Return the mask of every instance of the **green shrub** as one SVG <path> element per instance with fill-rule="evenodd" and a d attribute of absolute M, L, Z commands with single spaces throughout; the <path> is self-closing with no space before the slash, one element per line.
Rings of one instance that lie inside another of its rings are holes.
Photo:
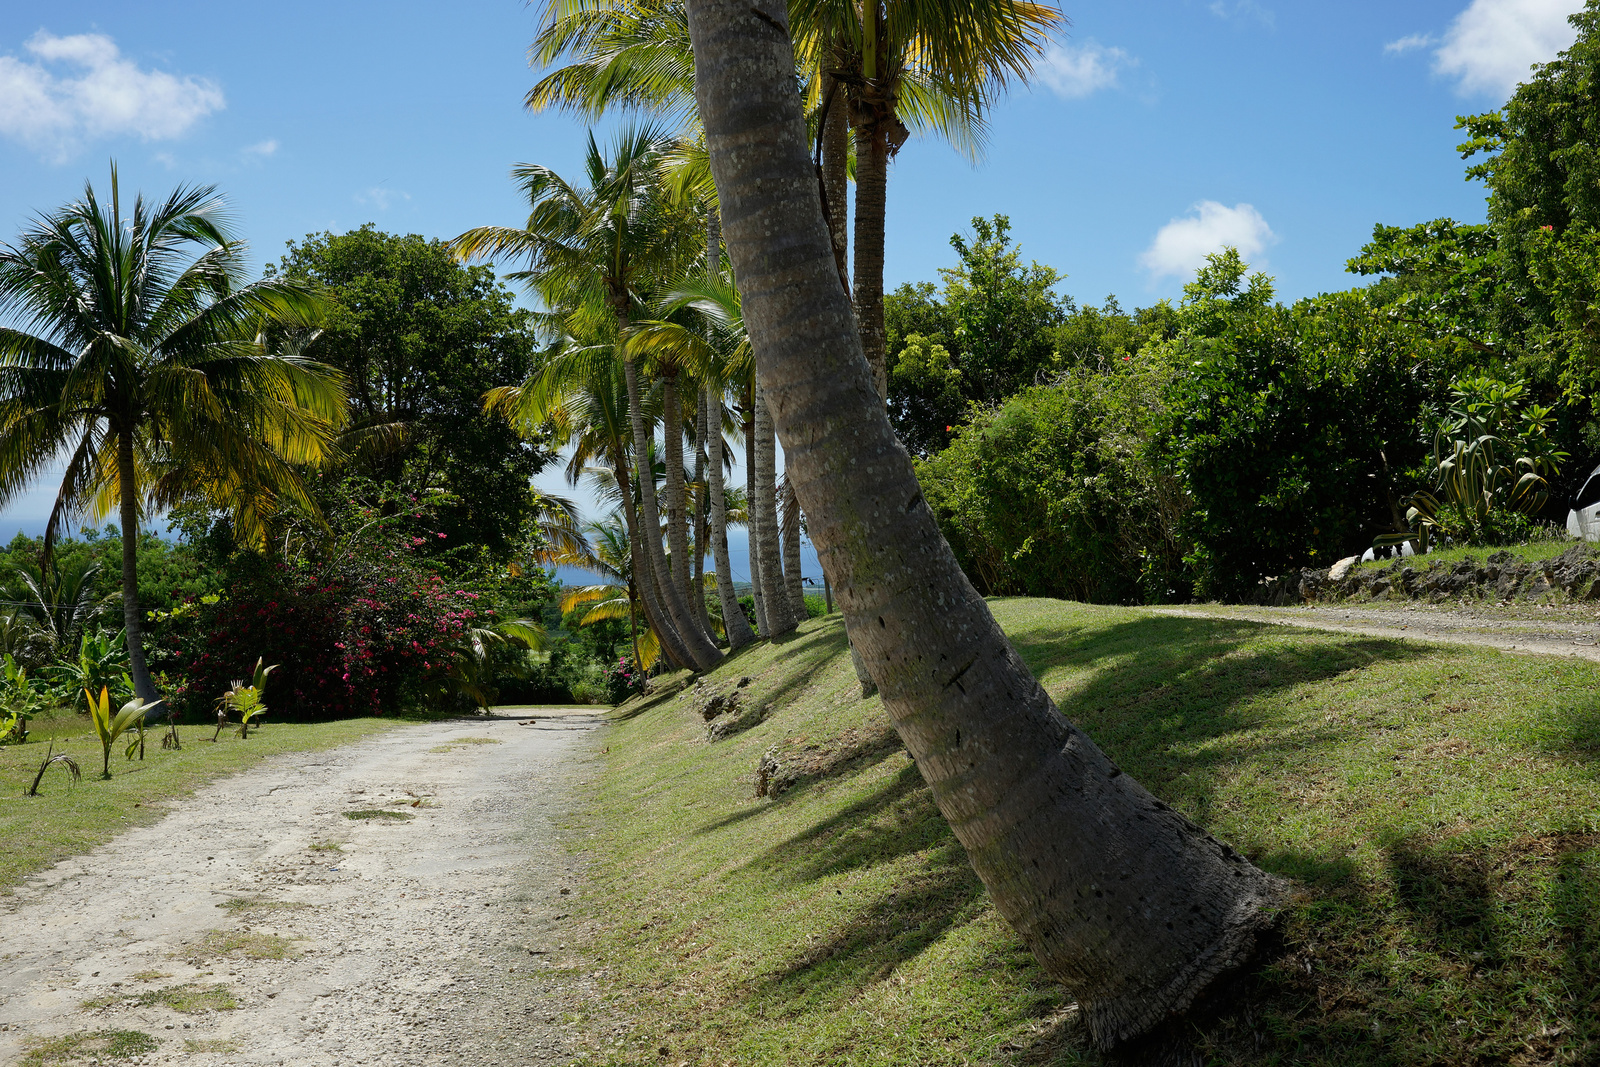
<path fill-rule="evenodd" d="M 1168 422 L 1159 450 L 1179 476 L 1193 503 L 1183 529 L 1196 545 L 1191 556 L 1199 596 L 1233 598 L 1247 596 L 1262 579 L 1300 566 L 1323 565 L 1369 546 L 1378 533 L 1405 529 L 1401 492 L 1419 479 L 1428 429 L 1427 406 L 1441 397 L 1450 375 L 1448 348 L 1426 339 L 1418 329 L 1376 311 L 1360 293 L 1338 293 L 1287 306 L 1271 303 L 1271 284 L 1259 273 L 1241 287 L 1245 266 L 1232 251 L 1216 257 L 1185 292 L 1185 332 L 1168 345 L 1183 370 L 1167 392 Z"/>
<path fill-rule="evenodd" d="M 917 467 L 924 494 L 965 571 L 984 594 L 1047 596 L 1105 603 L 1157 602 L 1185 598 L 1188 584 L 1182 570 L 1186 545 L 1175 536 L 1187 503 L 1170 473 L 1149 461 L 1149 444 L 1171 369 L 1168 363 L 1132 355 L 1104 372 L 1084 366 L 1067 371 L 1054 385 L 1029 388 L 959 429 L 951 446 Z"/>

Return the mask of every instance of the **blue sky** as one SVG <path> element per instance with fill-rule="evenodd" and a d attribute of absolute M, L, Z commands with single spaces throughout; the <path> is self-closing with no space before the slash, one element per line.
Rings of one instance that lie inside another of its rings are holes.
<path fill-rule="evenodd" d="M 1343 265 L 1379 223 L 1483 218 L 1482 189 L 1462 181 L 1454 116 L 1498 107 L 1531 62 L 1549 59 L 1572 38 L 1564 19 L 1581 0 L 1423 0 L 1313 4 L 1260 0 L 1100 0 L 1065 7 L 1072 21 L 1030 89 L 1015 92 L 992 113 L 987 154 L 976 166 L 937 141 L 911 140 L 891 167 L 886 282 L 930 280 L 954 258 L 947 240 L 973 216 L 1007 213 L 1025 254 L 1067 274 L 1062 290 L 1094 304 L 1114 292 L 1127 308 L 1177 294 L 1204 253 L 1230 242 L 1274 276 L 1285 299 L 1349 286 Z M 506 174 L 516 161 L 540 162 L 575 174 L 583 149 L 584 127 L 564 114 L 528 115 L 520 101 L 535 76 L 525 62 L 538 11 L 513 0 L 245 4 L 58 2 L 0 6 L 0 241 L 12 238 L 31 214 L 61 205 L 118 159 L 124 185 L 160 195 L 181 181 L 218 184 L 259 263 L 278 258 L 287 240 L 373 221 L 383 229 L 449 238 L 476 224 L 519 222 L 525 213 Z M 0 538 L 38 527 L 48 507 L 46 486 L 0 511 Z"/>

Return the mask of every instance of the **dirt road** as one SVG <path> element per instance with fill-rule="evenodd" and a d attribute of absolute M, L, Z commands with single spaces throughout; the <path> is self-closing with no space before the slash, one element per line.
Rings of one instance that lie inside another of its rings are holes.
<path fill-rule="evenodd" d="M 1162 614 L 1248 620 L 1394 638 L 1492 647 L 1515 653 L 1559 655 L 1600 661 L 1600 616 L 1590 607 L 1542 608 L 1536 605 L 1457 607 L 1395 604 L 1379 605 L 1338 605 L 1270 608 L 1211 604 L 1150 609 Z"/>
<path fill-rule="evenodd" d="M 212 783 L 156 823 L 39 874 L 0 905 L 0 1063 L 20 1062 L 41 1039 L 76 1048 L 82 1063 L 331 1065 L 538 1064 L 566 1062 L 596 1036 L 575 1026 L 571 1013 L 594 1004 L 596 977 L 570 946 L 571 904 L 581 889 L 576 860 L 560 840 L 577 786 L 592 768 L 601 720 L 584 712 L 539 708 L 534 718 L 403 726 L 338 750 L 276 758 L 247 773 Z M 107 1059 L 103 1031 L 139 1032 L 112 1051 L 139 1052 L 131 1058 Z"/>

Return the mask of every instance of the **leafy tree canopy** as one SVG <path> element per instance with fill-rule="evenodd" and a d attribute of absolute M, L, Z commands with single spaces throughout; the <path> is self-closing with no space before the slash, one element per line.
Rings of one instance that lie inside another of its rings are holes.
<path fill-rule="evenodd" d="M 537 347 L 532 314 L 514 306 L 512 296 L 487 267 L 462 266 L 453 259 L 442 241 L 384 233 L 369 224 L 344 234 L 313 234 L 290 246 L 274 272 L 316 281 L 328 289 L 334 305 L 323 333 L 311 347 L 311 354 L 349 376 L 353 427 L 348 443 L 358 474 L 414 492 L 440 488 L 450 495 L 437 518 L 449 544 L 481 544 L 496 558 L 508 558 L 536 505 L 529 482 L 552 456 L 540 442 L 521 437 L 503 419 L 482 413 L 482 395 L 493 387 L 521 380 L 531 368 Z"/>
<path fill-rule="evenodd" d="M 1166 304 L 1127 315 L 1112 296 L 1103 308 L 1079 308 L 1073 299 L 1054 291 L 1063 276 L 1051 267 L 1022 261 L 1019 247 L 1011 241 L 1009 218 L 996 214 L 992 219 L 972 218 L 973 235 L 955 234 L 950 241 L 958 256 L 958 266 L 941 269 L 942 288 L 930 282 L 902 285 L 885 298 L 886 332 L 890 363 L 890 415 L 898 434 L 913 454 L 930 455 L 944 448 L 973 403 L 991 408 L 1019 391 L 1076 364 L 1118 359 L 1139 349 L 1151 336 L 1168 336 L 1174 327 L 1173 310 Z"/>

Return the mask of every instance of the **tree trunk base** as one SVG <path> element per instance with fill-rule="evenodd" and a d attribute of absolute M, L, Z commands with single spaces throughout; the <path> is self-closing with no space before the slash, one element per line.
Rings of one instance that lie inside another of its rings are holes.
<path fill-rule="evenodd" d="M 1188 1017 L 1183 1030 L 1190 1029 L 1197 1006 L 1218 1005 L 1228 1001 L 1249 966 L 1263 957 L 1262 949 L 1274 940 L 1290 891 L 1290 883 L 1276 876 L 1258 873 L 1258 891 L 1242 896 L 1219 937 L 1157 993 L 1102 999 L 1080 1005 L 1093 1045 L 1100 1050 L 1119 1050 L 1118 1062 L 1142 1063 L 1158 1061 L 1127 1057 L 1146 1047 L 1152 1052 L 1174 1036 L 1166 1032 L 1179 1017 Z"/>

